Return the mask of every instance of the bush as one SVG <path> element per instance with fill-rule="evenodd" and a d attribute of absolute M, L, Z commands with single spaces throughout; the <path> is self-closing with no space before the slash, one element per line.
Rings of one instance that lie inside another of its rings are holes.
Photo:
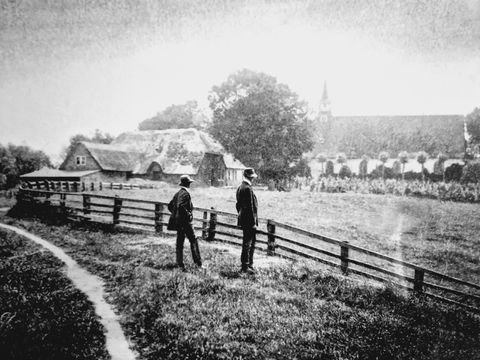
<path fill-rule="evenodd" d="M 412 171 L 409 171 L 404 173 L 404 180 L 423 180 L 422 177 L 422 173 L 420 173 Z M 426 179 L 428 179 L 430 175 L 427 169 L 424 169 L 424 174 Z"/>
<path fill-rule="evenodd" d="M 328 176 L 333 176 L 334 174 L 334 164 L 332 160 L 328 160 L 326 163 L 325 171 L 325 175 Z"/>
<path fill-rule="evenodd" d="M 359 176 L 363 178 L 365 178 L 368 174 L 368 159 L 367 157 L 363 157 L 359 165 Z"/>
<path fill-rule="evenodd" d="M 378 165 L 371 173 L 371 178 L 382 178 L 383 176 L 383 169 L 384 165 Z M 385 179 L 389 179 L 394 178 L 394 173 L 392 169 L 393 168 L 386 167 L 385 165 Z"/>
<path fill-rule="evenodd" d="M 463 169 L 461 178 L 461 182 L 466 183 L 475 183 L 480 182 L 480 161 L 472 161 L 467 164 Z"/>
<path fill-rule="evenodd" d="M 348 178 L 352 177 L 352 172 L 348 165 L 342 165 L 341 169 L 339 170 L 339 174 L 340 178 Z"/>
<path fill-rule="evenodd" d="M 456 181 L 454 182 L 459 182 L 462 176 L 462 172 L 464 166 L 460 164 L 453 164 L 449 166 L 448 166 L 445 171 L 445 181 L 447 182 Z"/>

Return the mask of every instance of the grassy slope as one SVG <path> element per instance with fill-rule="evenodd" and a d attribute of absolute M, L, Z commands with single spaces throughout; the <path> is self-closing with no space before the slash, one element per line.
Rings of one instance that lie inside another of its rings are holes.
<path fill-rule="evenodd" d="M 478 359 L 480 352 L 480 320 L 459 310 L 413 298 L 404 298 L 391 289 L 362 285 L 326 271 L 314 270 L 304 264 L 277 266 L 262 270 L 256 277 L 245 278 L 238 275 L 238 259 L 211 245 L 201 243 L 202 256 L 209 266 L 207 271 L 190 269 L 187 274 L 171 268 L 174 258 L 173 242 L 150 237 L 155 243 L 147 246 L 139 246 L 146 238 L 145 234 L 106 233 L 88 229 L 66 227 L 48 227 L 39 223 L 22 220 L 21 225 L 63 247 L 82 264 L 105 279 L 110 292 L 110 300 L 123 315 L 122 321 L 130 337 L 134 340 L 141 359 L 247 358 L 306 359 Z M 188 264 L 192 262 L 185 250 Z"/>
<path fill-rule="evenodd" d="M 96 316 L 92 306 L 85 296 L 73 287 L 71 282 L 62 273 L 63 264 L 49 253 L 38 252 L 39 247 L 31 244 L 26 240 L 0 229 L 0 359 L 51 359 L 107 359 L 103 329 Z"/>
<path fill-rule="evenodd" d="M 373 250 L 435 269 L 444 273 L 478 283 L 480 276 L 480 248 L 478 244 L 478 235 L 480 231 L 480 224 L 476 219 L 480 218 L 480 207 L 476 204 L 465 204 L 426 199 L 407 198 L 379 195 L 314 193 L 299 191 L 283 192 L 256 191 L 259 202 L 259 215 L 264 218 L 270 218 L 342 240 Z M 192 198 L 194 205 L 201 207 L 210 207 L 229 212 L 235 212 L 235 189 L 192 188 Z M 164 188 L 156 190 L 105 191 L 101 194 L 118 194 L 123 197 L 156 200 L 168 202 L 178 187 L 165 184 Z"/>

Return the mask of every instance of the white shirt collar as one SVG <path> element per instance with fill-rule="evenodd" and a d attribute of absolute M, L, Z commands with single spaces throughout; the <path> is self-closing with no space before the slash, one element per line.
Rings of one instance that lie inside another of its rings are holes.
<path fill-rule="evenodd" d="M 245 182 L 251 186 L 252 186 L 252 182 L 248 179 L 245 177 L 243 179 L 244 183 Z"/>
<path fill-rule="evenodd" d="M 181 188 L 185 189 L 189 194 L 189 188 L 185 187 L 186 186 L 181 186 Z"/>

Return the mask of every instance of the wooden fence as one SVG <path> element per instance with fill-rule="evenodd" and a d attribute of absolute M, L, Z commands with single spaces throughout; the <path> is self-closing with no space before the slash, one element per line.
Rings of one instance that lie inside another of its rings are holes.
<path fill-rule="evenodd" d="M 138 189 L 154 189 L 159 188 L 157 185 L 151 184 L 116 183 L 112 182 L 90 182 L 68 181 L 53 181 L 42 180 L 38 181 L 23 181 L 20 188 L 27 189 L 32 189 L 52 191 L 76 192 L 95 191 L 100 191 L 104 189 L 131 190 Z"/>
<path fill-rule="evenodd" d="M 395 258 L 342 241 L 311 232 L 272 220 L 260 219 L 260 225 L 257 230 L 257 248 L 272 256 L 276 255 L 292 259 L 306 258 L 333 267 L 339 268 L 345 275 L 352 274 L 386 283 L 390 283 L 409 291 L 463 307 L 480 314 L 480 285 L 460 279 Z M 94 222 L 119 226 L 127 226 L 155 232 L 159 234 L 167 233 L 168 216 L 167 203 L 153 201 L 71 192 L 62 192 L 43 190 L 20 189 L 17 195 L 18 202 L 35 209 L 35 204 L 46 205 L 56 210 L 58 214 L 67 214 L 68 218 L 89 222 Z M 194 229 L 202 231 L 202 237 L 208 241 L 219 241 L 242 246 L 242 231 L 236 226 L 237 214 L 197 207 L 194 211 Z"/>

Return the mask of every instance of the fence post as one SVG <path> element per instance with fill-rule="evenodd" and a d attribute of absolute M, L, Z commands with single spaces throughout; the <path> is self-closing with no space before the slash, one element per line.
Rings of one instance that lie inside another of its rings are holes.
<path fill-rule="evenodd" d="M 344 246 L 348 244 L 347 240 L 343 242 L 345 245 L 341 245 L 340 253 L 341 265 L 341 270 L 344 274 L 348 274 L 348 264 L 349 252 L 349 248 L 346 246 Z"/>
<path fill-rule="evenodd" d="M 81 187 L 82 190 L 80 191 L 84 192 L 86 189 L 85 182 L 83 181 L 81 182 L 82 188 Z"/>
<path fill-rule="evenodd" d="M 60 196 L 60 207 L 62 215 L 65 215 L 66 213 L 66 195 L 65 193 L 61 193 Z"/>
<path fill-rule="evenodd" d="M 36 181 L 36 189 L 39 190 L 41 189 L 41 185 L 40 185 L 39 181 Z"/>
<path fill-rule="evenodd" d="M 45 190 L 48 191 L 50 190 L 50 185 L 48 181 L 46 179 L 44 182 L 45 186 Z"/>
<path fill-rule="evenodd" d="M 50 206 L 51 205 L 50 198 L 51 194 L 47 193 L 45 193 L 45 199 L 44 203 L 46 206 Z"/>
<path fill-rule="evenodd" d="M 88 218 L 86 216 L 90 214 L 90 197 L 89 195 L 83 194 L 83 211 L 84 217 Z"/>
<path fill-rule="evenodd" d="M 424 279 L 424 270 L 419 269 L 415 269 L 414 272 L 414 292 L 418 294 L 419 294 L 423 293 Z"/>
<path fill-rule="evenodd" d="M 275 235 L 276 227 L 274 223 L 269 219 L 267 222 L 268 241 L 267 244 L 267 255 L 275 255 Z"/>
<path fill-rule="evenodd" d="M 202 230 L 202 237 L 203 239 L 207 239 L 208 235 L 208 212 L 206 211 L 203 212 Z"/>
<path fill-rule="evenodd" d="M 162 221 L 163 215 L 162 216 L 164 206 L 160 203 L 156 203 L 155 206 L 155 231 L 158 233 L 162 234 L 163 232 L 163 225 Z"/>
<path fill-rule="evenodd" d="M 213 241 L 215 237 L 216 226 L 217 220 L 217 214 L 213 211 L 215 207 L 211 207 L 212 212 L 210 214 L 210 219 L 209 223 L 208 236 L 207 240 L 209 241 Z"/>
<path fill-rule="evenodd" d="M 95 185 L 93 181 L 92 183 L 91 181 L 90 190 L 93 191 L 95 190 L 95 186 L 93 185 Z"/>
<path fill-rule="evenodd" d="M 99 183 L 99 190 L 102 191 L 103 189 L 103 185 L 101 181 Z"/>
<path fill-rule="evenodd" d="M 113 187 L 113 182 L 110 182 L 110 188 L 112 191 Z"/>
<path fill-rule="evenodd" d="M 113 224 L 114 226 L 119 224 L 120 222 L 119 218 L 122 205 L 122 199 L 119 198 L 117 194 L 114 199 L 113 216 Z"/>

